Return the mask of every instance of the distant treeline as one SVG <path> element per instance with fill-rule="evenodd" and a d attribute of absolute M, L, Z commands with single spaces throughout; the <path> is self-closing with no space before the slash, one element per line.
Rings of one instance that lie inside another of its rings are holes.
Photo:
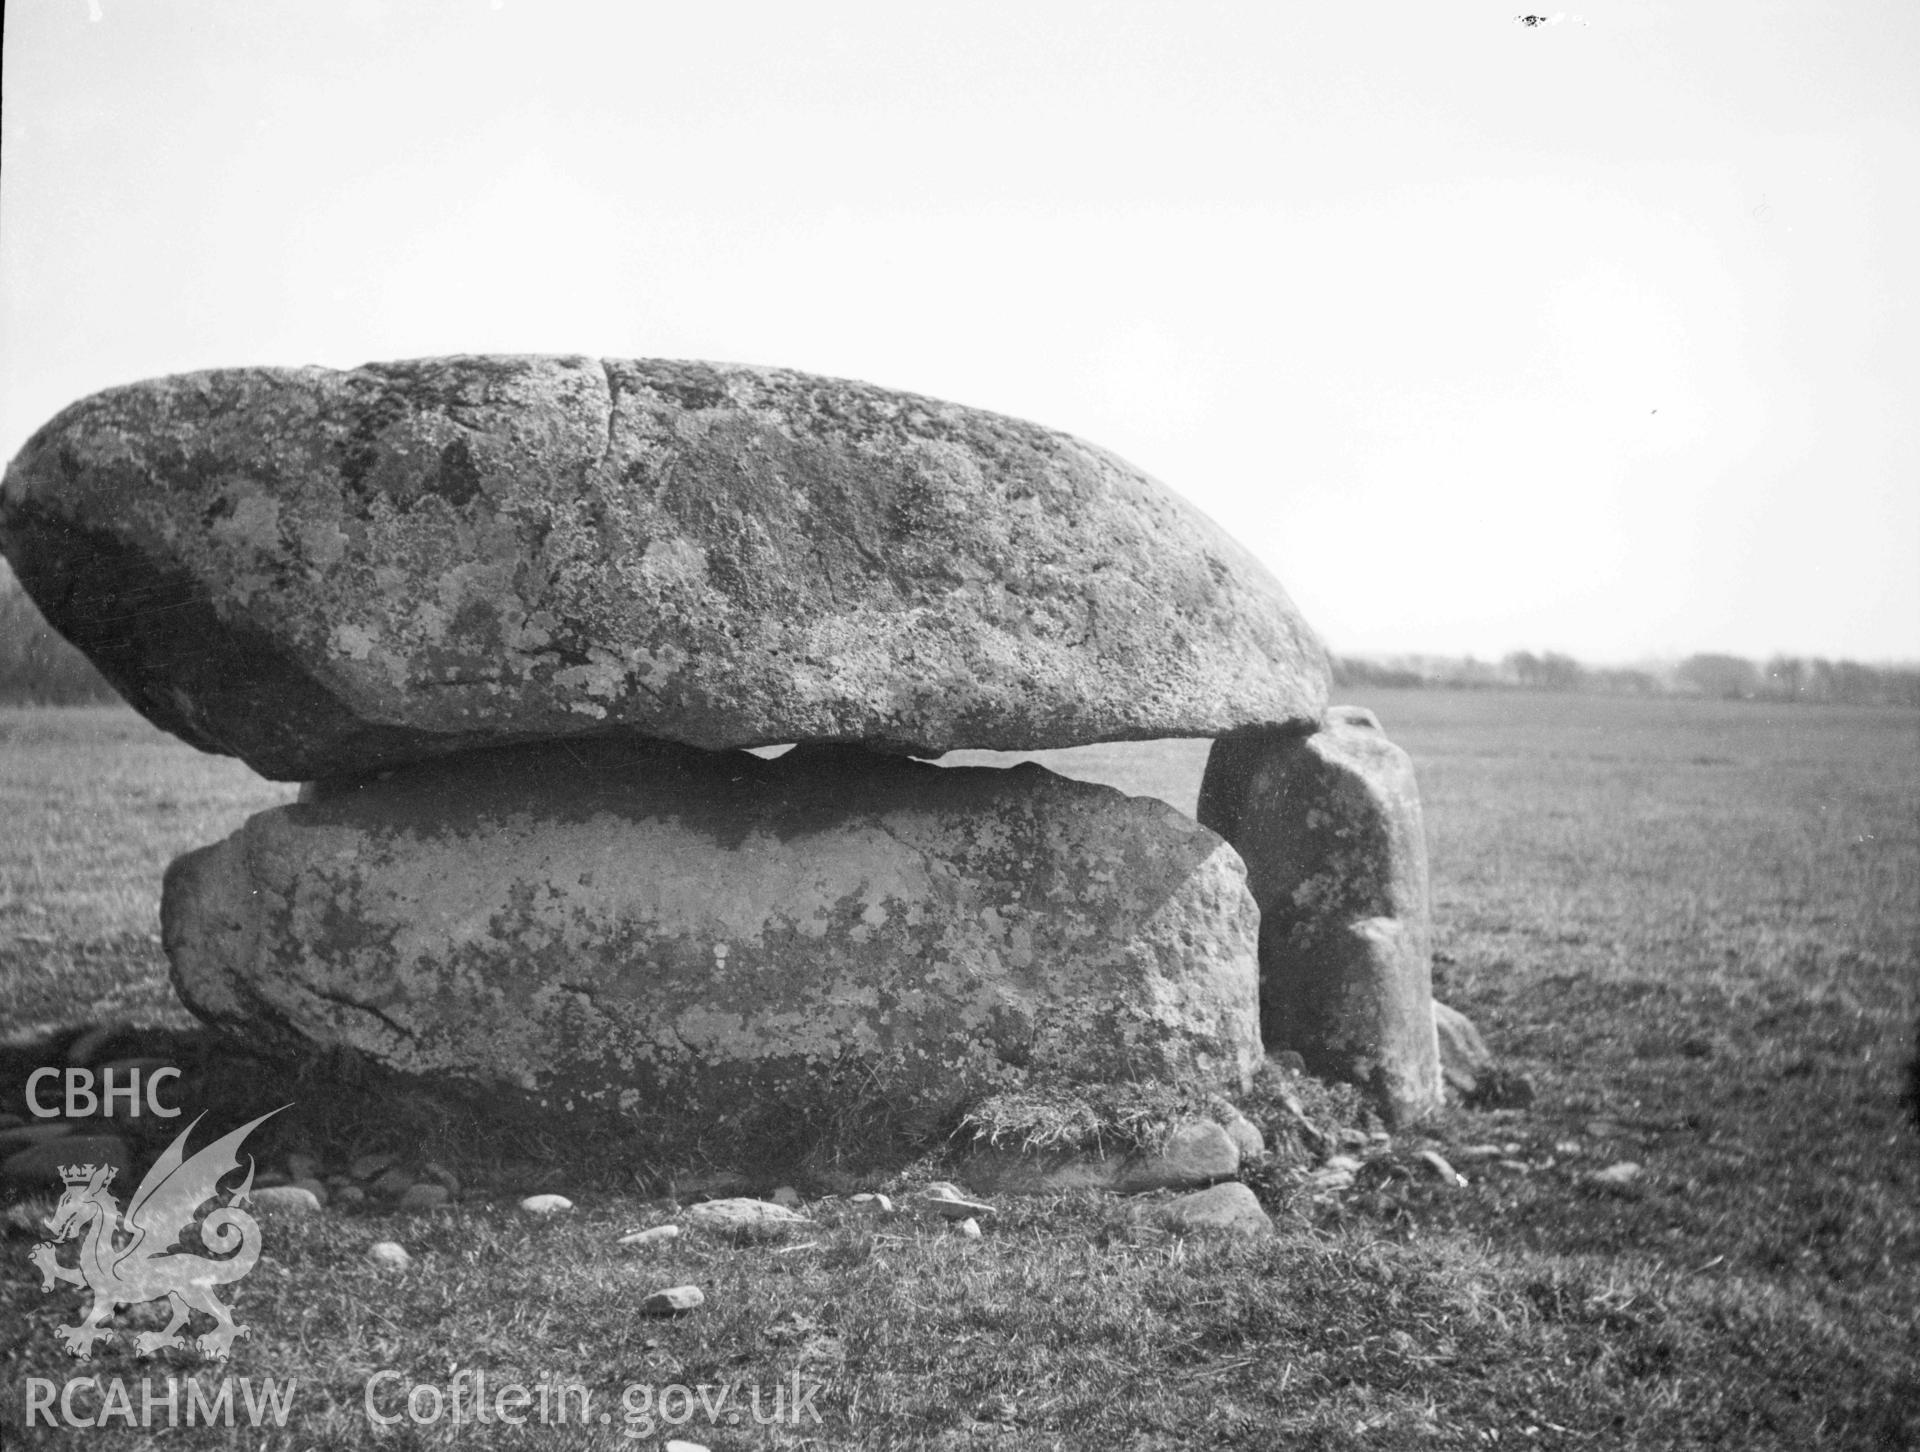
<path fill-rule="evenodd" d="M 1494 663 L 1463 656 L 1335 657 L 1334 682 L 1342 688 L 1370 687 L 1504 689 L 1631 695 L 1681 695 L 1733 700 L 1824 703 L 1920 708 L 1920 665 L 1869 665 L 1847 660 L 1776 656 L 1762 663 L 1729 654 L 1707 653 L 1636 667 L 1589 667 L 1564 654 L 1515 652 Z"/>
<path fill-rule="evenodd" d="M 1379 658 L 1335 657 L 1334 679 L 1340 688 L 1387 687 L 1509 689 L 1637 695 L 1690 695 L 1717 698 L 1920 707 L 1920 666 L 1873 666 L 1842 659 L 1777 657 L 1762 664 L 1726 654 L 1697 654 L 1679 662 L 1632 668 L 1588 667 L 1563 654 L 1516 652 L 1495 663 L 1464 657 L 1414 655 Z M 83 655 L 52 629 L 0 561 L 0 704 L 83 704 L 118 700 L 118 695 Z"/>

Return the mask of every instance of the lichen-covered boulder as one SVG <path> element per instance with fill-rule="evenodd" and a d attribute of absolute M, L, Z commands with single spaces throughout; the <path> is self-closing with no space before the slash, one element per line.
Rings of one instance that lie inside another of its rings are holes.
<path fill-rule="evenodd" d="M 1198 803 L 1199 820 L 1226 838 L 1242 854 L 1260 911 L 1261 1021 L 1266 1051 L 1295 1050 L 1315 1074 L 1364 1085 L 1394 1122 L 1416 1120 L 1441 1104 L 1441 1075 L 1432 999 L 1428 870 L 1418 791 L 1411 759 L 1384 735 L 1371 711 L 1335 706 L 1318 732 L 1256 731 L 1216 741 L 1209 756 Z"/>
<path fill-rule="evenodd" d="M 0 484 L 0 546 L 43 611 L 150 720 L 204 749 L 236 755 L 271 779 L 308 780 L 493 745 L 621 731 L 710 748 L 855 740 L 928 755 L 956 747 L 1023 750 L 1114 740 L 1213 735 L 1256 723 L 1314 722 L 1326 702 L 1327 657 L 1280 587 L 1251 556 L 1171 492 L 1114 456 L 1061 432 L 951 403 L 788 371 L 700 363 L 551 357 L 460 357 L 356 368 L 236 369 L 169 377 L 107 390 L 70 406 L 31 438 Z"/>
<path fill-rule="evenodd" d="M 1026 1074 L 1053 1081 L 1171 1080 L 1236 1090 L 1258 1061 L 1256 912 L 1238 855 L 1214 834 L 1161 803 L 1055 776 L 1041 767 L 947 769 L 846 748 L 801 748 L 776 760 L 657 744 L 595 741 L 474 752 L 356 784 L 333 780 L 314 800 L 256 815 L 228 840 L 177 859 L 164 882 L 163 935 L 180 995 L 202 1017 L 272 1042 L 349 1047 L 397 1071 L 513 1084 L 559 1103 L 695 1106 L 713 1119 L 754 1104 L 841 1104 L 858 1092 L 941 1109 Z"/>

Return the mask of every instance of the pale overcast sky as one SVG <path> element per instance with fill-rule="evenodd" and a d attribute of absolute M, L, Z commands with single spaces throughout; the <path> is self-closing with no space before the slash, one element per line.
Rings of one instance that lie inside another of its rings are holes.
<path fill-rule="evenodd" d="M 6 7 L 0 235 L 0 449 L 9 457 L 52 412 L 94 389 L 159 373 L 241 364 L 331 364 L 479 350 L 689 357 L 797 367 L 940 396 L 1064 427 L 1125 455 L 1201 506 L 1264 558 L 1336 651 L 1566 651 L 1595 662 L 1713 650 L 1920 658 L 1920 3 L 1591 4 L 1548 25 L 1517 24 L 1515 2 L 1362 5 L 1099 0 L 655 4 L 637 0 L 14 0 Z"/>

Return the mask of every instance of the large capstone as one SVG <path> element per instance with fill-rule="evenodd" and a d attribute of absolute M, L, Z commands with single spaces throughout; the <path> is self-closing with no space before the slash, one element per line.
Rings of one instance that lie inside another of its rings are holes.
<path fill-rule="evenodd" d="M 309 801 L 256 815 L 228 840 L 177 859 L 166 876 L 164 938 L 181 997 L 202 1017 L 262 1040 L 351 1048 L 400 1072 L 509 1084 L 570 1102 L 695 1105 L 713 1122 L 754 1103 L 842 1103 L 856 1091 L 939 1108 L 1008 1082 L 1160 1079 L 1238 1089 L 1258 1060 L 1256 910 L 1239 856 L 1218 836 L 1160 802 L 1058 777 L 1040 767 L 947 769 L 846 748 L 800 748 L 781 758 L 604 740 L 479 751 L 357 782 L 330 782 Z"/>
<path fill-rule="evenodd" d="M 1021 750 L 1315 722 L 1326 702 L 1326 653 L 1276 581 L 1246 552 L 1167 489 L 1109 453 L 1056 430 L 945 402 L 796 372 L 699 363 L 551 357 L 461 357 L 356 368 L 238 369 L 177 376 L 110 389 L 69 407 L 31 438 L 0 485 L 0 546 L 43 611 L 149 719 L 203 749 L 235 755 L 271 779 L 310 780 L 506 743 L 626 732 L 713 749 L 792 742 L 853 742 L 928 755 L 959 747 Z"/>
<path fill-rule="evenodd" d="M 1214 742 L 1197 803 L 1199 820 L 1225 837 L 1242 854 L 1260 911 L 1261 1021 L 1267 1051 L 1294 1050 L 1316 1074 L 1366 1086 L 1389 1118 L 1401 1124 L 1423 1116 L 1440 1105 L 1441 1075 L 1432 999 L 1428 867 L 1419 796 L 1411 758 L 1384 735 L 1371 711 L 1335 706 L 1318 732 L 1256 731 Z"/>

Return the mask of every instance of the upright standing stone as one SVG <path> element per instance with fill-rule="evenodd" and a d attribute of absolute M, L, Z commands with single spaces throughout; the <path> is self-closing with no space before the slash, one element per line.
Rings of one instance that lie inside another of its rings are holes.
<path fill-rule="evenodd" d="M 1230 841 L 1246 862 L 1250 887 L 1260 908 L 1261 1024 L 1266 1051 L 1295 1050 L 1313 1072 L 1365 1085 L 1395 1122 L 1411 1121 L 1438 1106 L 1442 1088 L 1431 994 L 1427 858 L 1417 789 L 1409 756 L 1385 737 L 1371 711 L 1336 706 L 1316 733 L 1266 729 L 1223 737 L 1212 748 L 1200 793 L 1198 819 Z"/>

